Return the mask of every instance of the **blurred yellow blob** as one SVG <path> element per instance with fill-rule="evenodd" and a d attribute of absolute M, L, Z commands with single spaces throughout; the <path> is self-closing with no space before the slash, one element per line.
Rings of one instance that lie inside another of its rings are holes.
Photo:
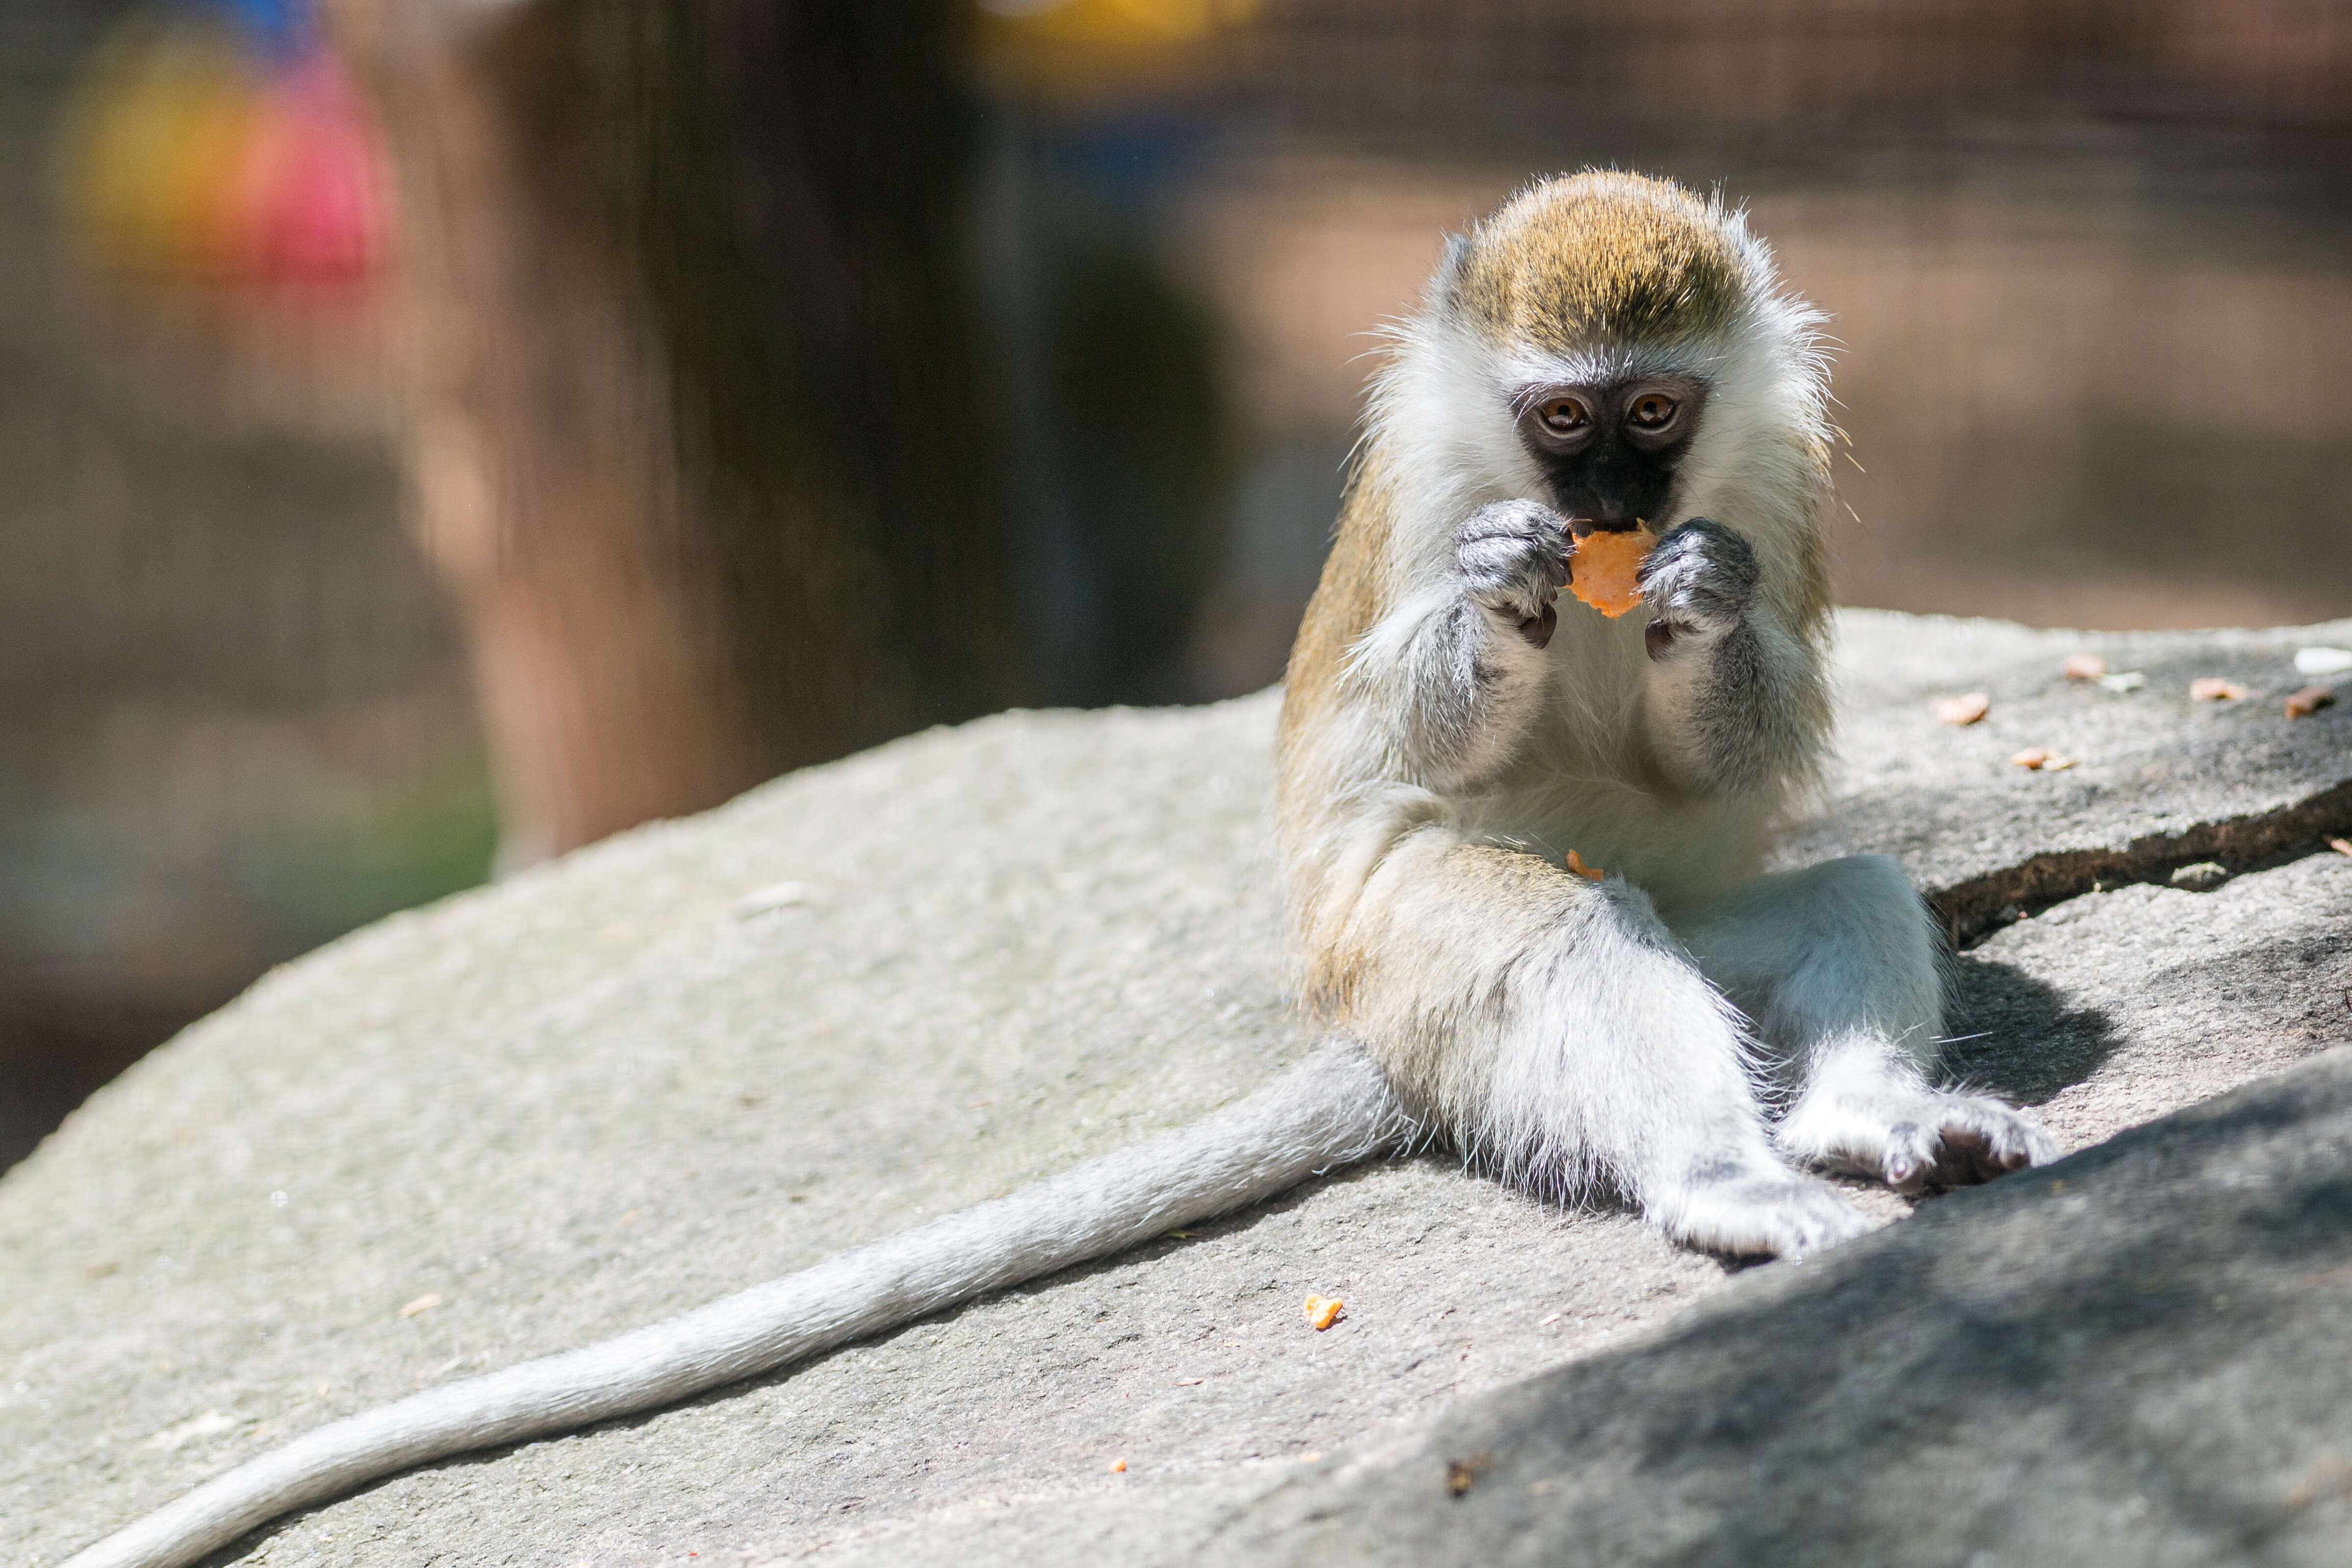
<path fill-rule="evenodd" d="M 1040 37 L 1069 41 L 1121 44 L 1141 41 L 1189 41 L 1246 20 L 1259 9 L 1258 0 L 981 0 L 983 11 Z"/>
<path fill-rule="evenodd" d="M 261 111 L 257 76 L 226 29 L 141 25 L 116 39 L 95 60 L 69 111 L 63 142 L 62 189 L 70 230 L 94 263 L 110 271 L 158 279 L 217 279 L 235 270 L 239 247 L 223 193 L 236 183 Z"/>
<path fill-rule="evenodd" d="M 981 38 L 982 61 L 1005 85 L 1061 99 L 1094 97 L 1113 89 L 1152 85 L 1180 85 L 1213 68 L 1213 50 L 1203 47 L 1251 20 L 1261 8 L 1260 0 L 978 0 L 983 21 Z"/>

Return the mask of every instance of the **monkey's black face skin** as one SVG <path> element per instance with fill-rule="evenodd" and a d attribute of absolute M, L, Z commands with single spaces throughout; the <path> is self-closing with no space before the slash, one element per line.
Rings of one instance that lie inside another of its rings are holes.
<path fill-rule="evenodd" d="M 1678 465 L 1696 432 L 1706 392 L 1703 382 L 1683 377 L 1643 377 L 1601 385 L 1548 384 L 1527 388 L 1514 400 L 1521 440 L 1546 473 L 1556 507 L 1578 534 L 1630 530 L 1642 521 L 1661 527 L 1674 503 Z"/>

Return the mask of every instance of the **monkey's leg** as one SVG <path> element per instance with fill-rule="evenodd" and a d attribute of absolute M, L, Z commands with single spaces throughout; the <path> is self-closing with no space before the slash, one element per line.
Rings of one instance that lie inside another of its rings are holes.
<path fill-rule="evenodd" d="M 1778 1130 L 1779 1144 L 1792 1155 L 1826 1167 L 1877 1177 L 1906 1194 L 1979 1181 L 2056 1157 L 2055 1146 L 2035 1120 L 1990 1097 L 1935 1087 L 1931 1080 L 1940 1033 L 1942 988 L 1937 940 L 1931 916 L 1895 863 L 1883 857 L 1859 855 L 1750 883 L 1687 937 L 1702 968 L 1750 1018 L 1761 1042 L 1793 1070 L 1795 1098 Z"/>
<path fill-rule="evenodd" d="M 1796 1255 L 1816 1251 L 1870 1228 L 1870 1222 L 1827 1183 L 1790 1168 L 1773 1145 L 1735 1017 L 1660 921 L 1645 894 L 1620 880 L 1589 883 L 1536 858 L 1428 826 L 1398 837 L 1364 885 L 1335 956 L 1347 1018 L 1387 1068 L 1406 1100 L 1439 1114 L 1468 1153 L 1512 1182 L 1554 1197 L 1601 1186 L 1630 1197 L 1652 1222 L 1680 1241 L 1723 1253 Z"/>

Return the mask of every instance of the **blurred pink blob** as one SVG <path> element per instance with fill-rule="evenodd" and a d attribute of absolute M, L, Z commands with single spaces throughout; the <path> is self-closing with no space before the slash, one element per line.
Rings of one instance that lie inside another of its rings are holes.
<path fill-rule="evenodd" d="M 372 278 L 383 262 L 389 218 L 381 146 L 340 63 L 321 52 L 270 84 L 250 125 L 233 187 L 222 194 L 227 216 L 220 232 L 243 253 L 242 275 L 260 283 L 308 285 L 361 283 Z"/>

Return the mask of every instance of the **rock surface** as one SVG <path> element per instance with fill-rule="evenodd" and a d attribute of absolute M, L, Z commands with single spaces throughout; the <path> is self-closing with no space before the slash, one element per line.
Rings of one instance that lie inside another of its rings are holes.
<path fill-rule="evenodd" d="M 1829 780 L 1832 810 L 1787 839 L 1782 858 L 1797 865 L 1863 847 L 1899 856 L 1964 939 L 1995 924 L 2009 906 L 2031 910 L 2120 881 L 2165 880 L 2179 866 L 2215 860 L 2233 870 L 2307 850 L 2317 836 L 2352 821 L 2352 719 L 2342 703 L 2301 721 L 2285 720 L 2284 698 L 2308 681 L 2292 662 L 2298 648 L 2352 641 L 2352 621 L 2276 630 L 2085 635 L 2000 624 L 1849 612 L 1841 618 L 1838 662 L 1845 715 L 1843 752 Z M 1940 723 L 1930 713 L 1931 698 L 1972 692 L 1990 698 L 1987 717 L 1965 727 Z M 2199 700 L 2190 695 L 2192 681 L 2221 676 L 2250 691 L 2243 700 Z M 2101 658 L 2118 691 L 2095 679 L 2068 679 L 2063 665 L 2077 651 Z M 2032 749 L 2070 766 L 2029 770 L 2011 759 Z"/>
<path fill-rule="evenodd" d="M 1193 711 L 1003 716 L 786 778 L 704 817 L 646 828 L 501 885 L 366 931 L 276 974 L 101 1092 L 0 1187 L 0 1558 L 47 1563 L 265 1446 L 415 1386 L 611 1334 L 1186 1121 L 1260 1083 L 1302 1049 L 1285 1008 L 1263 826 L 1271 696 Z M 224 1563 L 1118 1562 L 1360 1553 L 1373 1519 L 1397 1561 L 1486 1560 L 1515 1539 L 1557 1543 L 1622 1479 L 1623 1531 L 1695 1521 L 1646 1560 L 1704 1561 L 1705 1521 L 1806 1507 L 1863 1532 L 1918 1521 L 1936 1474 L 1870 1423 L 1873 1367 L 1924 1367 L 1906 1420 L 2014 1418 L 2018 1433 L 1919 1441 L 1917 1455 L 1983 1456 L 1949 1484 L 2017 1500 L 2004 1543 L 2061 1543 L 2090 1515 L 2034 1508 L 1995 1470 L 2031 1452 L 2057 1478 L 2134 1462 L 2097 1390 L 2126 1385 L 2220 1435 L 2261 1405 L 2249 1371 L 2305 1345 L 2287 1281 L 2331 1270 L 2326 1161 L 2342 1169 L 2340 1068 L 2324 1067 L 2266 1112 L 2207 1111 L 2059 1172 L 1926 1205 L 1919 1218 L 1806 1268 L 1727 1273 L 1612 1214 L 1559 1215 L 1428 1159 L 1352 1171 L 1262 1208 L 663 1413 L 412 1474 L 255 1534 Z M 2114 638 L 1850 612 L 1843 620 L 1846 739 L 1827 817 L 1795 837 L 1803 856 L 1877 847 L 1902 856 L 1977 942 L 1958 967 L 1955 1066 L 2040 1106 L 2077 1149 L 2352 1038 L 2352 863 L 2320 837 L 2352 829 L 2352 719 L 2341 706 L 2290 725 L 2278 710 L 2297 646 L 2352 642 L 2352 629 Z M 2168 1202 L 2194 1220 L 2171 1285 L 2190 1318 L 2200 1269 L 2250 1270 L 2245 1321 L 2220 1340 L 2147 1339 L 2189 1359 L 2230 1350 L 2214 1379 L 2158 1379 L 2120 1317 L 2106 1383 L 2053 1377 L 2040 1405 L 2011 1386 L 2034 1359 L 1977 1330 L 2044 1310 L 2095 1326 L 2113 1288 L 2101 1247 L 2147 1250 Z M 2145 1560 L 2198 1562 L 2218 1535 L 2180 1510 L 2219 1498 L 2282 1552 L 2352 1542 L 2334 1478 L 2310 1421 L 2238 1451 L 2207 1493 L 2148 1494 Z M 1687 1465 L 1627 1468 L 1619 1442 L 1656 1447 L 1664 1401 L 1778 1414 L 1790 1363 L 1822 1383 L 1805 1455 L 1742 1481 L 1738 1420 Z M 1497 1456 L 1458 1505 L 1426 1475 L 1467 1433 Z M 1880 1514 L 1805 1488 L 1900 1471 L 1909 1503 Z M 2058 662 L 2081 648 L 2148 679 L 2128 694 L 2065 683 Z M 1927 696 L 1985 689 L 1991 715 L 1968 731 L 1934 724 Z M 2231 711 L 2186 698 L 2196 675 L 2228 675 L 2264 694 Z M 1946 1533 L 1937 1557 L 1854 1548 L 1852 1561 L 1965 1562 L 1979 1536 Z M 2210 893 L 2169 887 L 2174 866 L 2210 859 L 2239 873 Z M 2030 773 L 2006 759 L 2027 743 L 2082 756 L 2075 770 Z M 1344 1297 L 1349 1315 L 1318 1336 L 1298 1316 L 1307 1292 Z"/>
<path fill-rule="evenodd" d="M 1774 1268 L 1640 1347 L 1587 1359 L 1469 1401 L 1412 1440 L 1305 1467 L 1238 1504 L 1193 1493 L 1147 1523 L 1129 1509 L 1096 1526 L 1100 1561 L 1310 1564 L 1470 1563 L 1627 1568 L 1642 1564 L 1869 1563 L 1883 1568 L 1961 1564 L 2341 1564 L 2352 1532 L 2352 1051 L 2334 1050 L 2315 1063 L 2119 1137 L 2056 1168 L 1960 1194 L 1801 1268 Z M 923 1542 L 899 1542 L 911 1561 L 931 1560 Z"/>

